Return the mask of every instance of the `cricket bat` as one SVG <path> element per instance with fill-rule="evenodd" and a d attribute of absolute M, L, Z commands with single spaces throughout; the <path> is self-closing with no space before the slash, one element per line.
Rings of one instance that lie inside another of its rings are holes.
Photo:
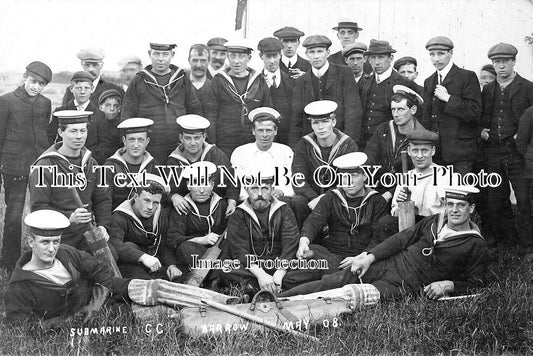
<path fill-rule="evenodd" d="M 93 222 L 87 224 L 88 229 L 83 233 L 83 235 L 93 256 L 97 258 L 101 261 L 105 263 L 110 267 L 112 271 L 114 276 L 121 278 L 122 276 L 114 259 L 112 255 L 106 240 L 102 233 Z M 80 208 L 84 208 L 85 207 L 75 187 L 71 188 L 76 205 Z"/>
<path fill-rule="evenodd" d="M 398 203 L 398 221 L 399 231 L 402 231 L 414 225 L 415 223 L 415 206 L 414 201 L 410 200 L 410 194 L 408 194 L 408 200 Z M 405 174 L 408 172 L 408 159 L 406 150 L 401 152 L 402 166 L 402 173 Z"/>
<path fill-rule="evenodd" d="M 206 277 L 210 270 L 211 269 L 205 268 L 198 268 L 196 269 L 192 269 L 188 276 L 184 282 L 184 284 L 199 287 Z M 225 237 L 227 233 L 227 228 L 220 236 L 217 241 L 213 246 L 206 250 L 206 251 L 201 257 L 202 260 L 216 260 L 219 256 L 221 252 L 220 244 Z"/>

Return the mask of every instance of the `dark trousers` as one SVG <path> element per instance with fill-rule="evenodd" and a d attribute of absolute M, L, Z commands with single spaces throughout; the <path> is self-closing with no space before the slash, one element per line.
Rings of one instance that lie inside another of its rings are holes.
<path fill-rule="evenodd" d="M 305 196 L 301 195 L 294 195 L 290 201 L 290 206 L 295 215 L 297 221 L 298 227 L 301 230 L 304 222 L 311 212 L 311 210 L 307 205 L 309 201 Z"/>
<path fill-rule="evenodd" d="M 7 269 L 13 269 L 17 261 L 21 254 L 21 235 L 22 217 L 26 195 L 26 191 L 28 183 L 28 177 L 22 176 L 14 176 L 3 174 L 3 178 L 5 191 L 5 199 L 6 207 L 1 256 L 0 259 L 0 266 Z"/>
<path fill-rule="evenodd" d="M 198 259 L 200 259 L 207 249 L 207 246 L 202 245 L 194 242 L 189 241 L 185 241 L 177 247 L 175 253 L 178 263 L 178 267 L 184 274 L 190 270 L 193 262 L 192 255 L 198 255 Z"/>
<path fill-rule="evenodd" d="M 142 264 L 138 263 L 137 264 L 129 263 L 119 263 L 118 266 L 123 278 L 128 279 L 141 279 L 145 280 L 158 279 L 168 280 L 166 273 L 166 268 L 164 267 L 157 271 L 152 273 Z"/>
<path fill-rule="evenodd" d="M 489 173 L 498 173 L 502 178 L 502 183 L 497 187 L 488 189 L 487 196 L 487 200 L 491 226 L 496 240 L 502 240 L 513 236 L 517 236 L 522 244 L 527 247 L 533 247 L 533 233 L 531 217 L 531 203 L 528 197 L 528 191 L 527 180 L 524 175 L 525 163 L 521 155 L 517 152 L 513 142 L 512 144 L 492 147 L 487 150 L 487 168 Z M 515 192 L 517 203 L 517 209 L 516 222 L 513 216 L 511 204 L 509 199 L 510 193 L 509 181 Z"/>

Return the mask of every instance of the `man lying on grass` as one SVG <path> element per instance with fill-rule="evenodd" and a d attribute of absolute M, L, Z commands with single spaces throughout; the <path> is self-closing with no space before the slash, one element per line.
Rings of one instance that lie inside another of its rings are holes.
<path fill-rule="evenodd" d="M 200 306 L 200 299 L 205 298 L 224 303 L 233 298 L 212 291 L 178 284 L 158 279 L 154 280 L 127 279 L 115 277 L 107 265 L 85 252 L 68 245 L 61 244 L 61 234 L 70 224 L 69 220 L 61 213 L 51 210 L 40 210 L 27 215 L 25 222 L 29 227 L 31 233 L 27 241 L 31 249 L 20 258 L 14 270 L 5 295 L 7 322 L 44 320 L 43 327 L 61 326 L 66 318 L 77 313 L 86 316 L 85 321 L 103 305 L 109 295 L 108 288 L 116 295 L 140 305 L 147 306 L 162 304 L 169 306 Z"/>
<path fill-rule="evenodd" d="M 342 287 L 347 284 L 357 283 L 359 278 L 362 283 L 370 283 L 379 294 L 381 300 L 399 298 L 405 293 L 416 294 L 421 291 L 427 298 L 435 300 L 450 294 L 462 294 L 483 285 L 488 259 L 488 248 L 477 227 L 469 218 L 474 209 L 472 194 L 479 192 L 478 188 L 465 186 L 445 188 L 445 214 L 438 214 L 425 218 L 413 227 L 393 235 L 369 251 L 362 253 L 354 258 L 351 269 L 347 269 L 325 276 L 320 280 L 306 283 L 280 294 L 280 297 L 300 295 Z"/>

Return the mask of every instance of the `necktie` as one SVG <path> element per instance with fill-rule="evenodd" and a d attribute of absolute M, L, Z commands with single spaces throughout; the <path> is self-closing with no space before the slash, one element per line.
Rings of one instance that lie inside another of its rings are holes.
<path fill-rule="evenodd" d="M 376 75 L 376 83 L 379 84 L 380 82 L 379 76 Z"/>
<path fill-rule="evenodd" d="M 441 85 L 442 83 L 442 74 L 439 73 L 439 79 L 438 84 Z"/>
<path fill-rule="evenodd" d="M 275 73 L 272 78 L 273 84 L 274 87 L 277 88 L 276 77 Z"/>

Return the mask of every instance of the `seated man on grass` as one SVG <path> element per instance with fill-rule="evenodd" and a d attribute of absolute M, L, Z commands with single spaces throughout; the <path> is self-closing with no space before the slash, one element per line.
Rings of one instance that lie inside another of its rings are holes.
<path fill-rule="evenodd" d="M 474 209 L 472 193 L 480 192 L 477 188 L 469 186 L 456 186 L 445 189 L 445 200 L 446 212 L 425 218 L 413 227 L 397 233 L 367 252 L 363 252 L 352 260 L 350 268 L 325 276 L 320 280 L 306 283 L 280 294 L 281 297 L 301 295 L 342 287 L 347 284 L 368 283 L 367 287 L 380 294 L 380 300 L 395 299 L 407 294 L 423 294 L 430 299 L 438 299 L 446 295 L 468 293 L 484 284 L 489 255 L 486 242 L 479 233 L 479 229 L 469 218 Z"/>

